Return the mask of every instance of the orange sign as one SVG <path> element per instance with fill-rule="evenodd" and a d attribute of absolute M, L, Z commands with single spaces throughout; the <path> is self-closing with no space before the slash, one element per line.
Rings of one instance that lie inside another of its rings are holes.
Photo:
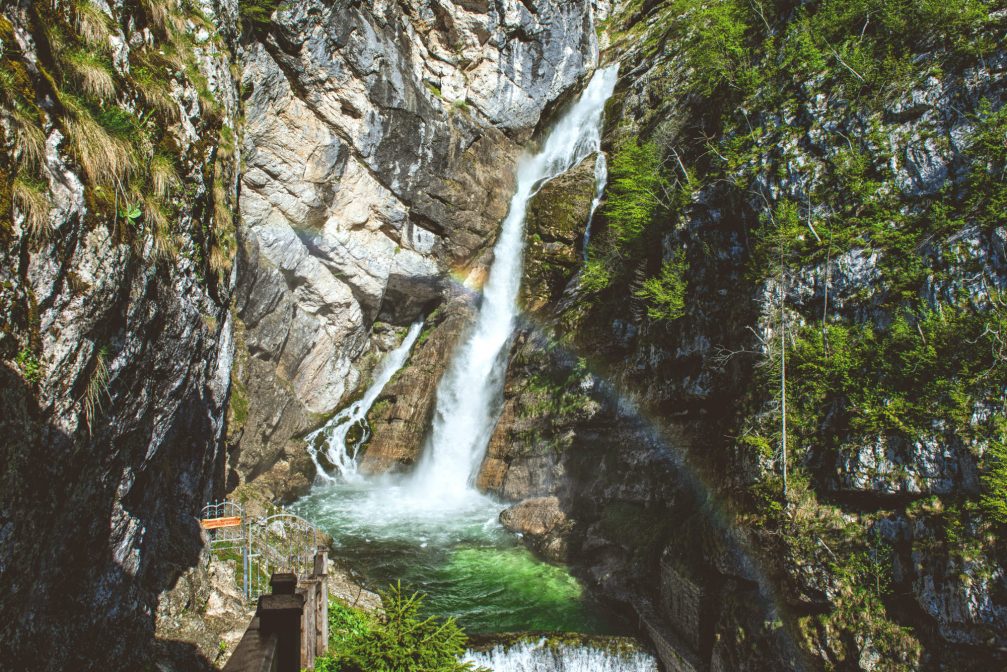
<path fill-rule="evenodd" d="M 226 517 L 210 519 L 201 519 L 201 525 L 203 529 L 213 529 L 227 527 L 240 526 L 242 522 L 242 519 L 239 515 L 234 517 Z"/>

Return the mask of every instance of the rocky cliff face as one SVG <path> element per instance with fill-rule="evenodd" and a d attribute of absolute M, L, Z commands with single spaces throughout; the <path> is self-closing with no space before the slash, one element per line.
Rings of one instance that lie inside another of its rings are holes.
<path fill-rule="evenodd" d="M 13 669 L 124 669 L 149 661 L 157 597 L 200 552 L 194 514 L 222 483 L 224 419 L 231 358 L 231 322 L 226 311 L 230 293 L 237 163 L 233 139 L 238 115 L 237 85 L 231 75 L 235 6 L 223 1 L 182 8 L 172 4 L 79 2 L 6 3 L 0 21 L 0 201 L 6 214 L 0 229 L 0 328 L 3 475 L 0 490 L 0 604 L 5 667 Z"/>
<path fill-rule="evenodd" d="M 504 516 L 505 524 L 529 535 L 532 547 L 547 553 L 559 529 L 571 556 L 600 592 L 635 605 L 670 669 L 986 669 L 1002 665 L 1004 553 L 995 499 L 1004 496 L 997 474 L 1004 408 L 1001 294 L 1006 275 L 1002 213 L 996 211 L 1004 162 L 1003 54 L 982 41 L 1004 18 L 994 12 L 968 28 L 982 57 L 942 40 L 940 28 L 905 39 L 891 22 L 874 39 L 861 16 L 856 33 L 903 49 L 900 75 L 861 72 L 840 54 L 818 61 L 815 39 L 794 50 L 804 31 L 846 33 L 829 7 L 810 17 L 799 9 L 668 3 L 627 4 L 608 27 L 623 74 L 608 116 L 607 144 L 614 175 L 592 237 L 588 263 L 554 301 L 514 343 L 501 419 L 479 478 L 482 487 L 521 502 Z M 782 497 L 780 440 L 781 322 L 786 330 L 789 494 Z M 526 267 L 526 287 L 533 287 L 545 256 L 533 244 Z M 733 38 L 746 57 L 737 61 L 725 44 Z M 922 65 L 941 59 L 947 66 L 936 75 Z"/>
<path fill-rule="evenodd" d="M 483 264 L 512 192 L 514 159 L 546 110 L 579 82 L 596 58 L 593 3 L 540 2 L 381 2 L 365 8 L 351 3 L 298 3 L 278 12 L 271 27 L 246 49 L 243 82 L 248 123 L 243 141 L 247 168 L 242 178 L 242 217 L 246 233 L 238 282 L 236 313 L 242 334 L 235 388 L 256 402 L 232 424 L 232 464 L 236 479 L 250 480 L 283 460 L 285 470 L 305 452 L 297 437 L 337 409 L 357 388 L 366 369 L 370 328 L 377 319 L 405 325 L 439 302 L 453 272 L 467 273 L 473 264 Z M 421 404 L 398 416 L 421 414 Z"/>
<path fill-rule="evenodd" d="M 592 160 L 543 188 L 531 205 L 523 302 L 531 315 L 514 339 L 501 418 L 477 479 L 481 488 L 517 503 L 501 519 L 552 560 L 570 560 L 595 591 L 635 611 L 670 669 L 988 670 L 1003 666 L 1007 627 L 1004 535 L 1007 242 L 1003 221 L 1007 58 L 997 41 L 1006 20 L 1002 3 L 968 0 L 927 3 L 771 2 L 669 0 L 619 3 L 602 30 L 622 73 L 605 132 L 612 179 L 583 262 L 580 234 L 594 195 Z M 199 537 L 192 515 L 225 482 L 224 417 L 227 406 L 226 489 L 252 482 L 276 499 L 308 487 L 312 467 L 299 437 L 353 397 L 386 339 L 374 324 L 404 325 L 435 308 L 410 360 L 373 407 L 364 471 L 407 469 L 419 455 L 440 372 L 465 325 L 511 193 L 514 161 L 524 144 L 597 62 L 596 22 L 610 13 L 605 2 L 442 0 L 273 4 L 271 21 L 241 19 L 235 2 L 7 2 L 0 20 L 0 207 L 11 215 L 0 227 L 0 295 L 4 457 L 0 511 L 1 627 L 11 665 L 36 668 L 128 667 L 149 658 L 157 595 L 198 559 Z M 787 376 L 788 478 L 784 494 L 781 385 Z M 162 617 L 185 620 L 169 598 Z"/>

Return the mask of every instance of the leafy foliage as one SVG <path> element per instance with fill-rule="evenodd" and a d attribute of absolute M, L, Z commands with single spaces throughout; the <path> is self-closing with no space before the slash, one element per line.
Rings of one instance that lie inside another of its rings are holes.
<path fill-rule="evenodd" d="M 989 520 L 1001 526 L 1007 526 L 1007 443 L 1004 439 L 1007 434 L 1007 423 L 999 422 L 996 434 L 992 439 L 984 457 L 984 467 L 981 477 L 983 492 L 980 499 L 980 507 Z"/>
<path fill-rule="evenodd" d="M 687 284 L 685 276 L 688 266 L 683 250 L 679 250 L 669 259 L 664 261 L 658 276 L 645 280 L 635 295 L 646 302 L 648 315 L 651 319 L 670 322 L 676 320 L 685 313 L 685 295 Z"/>
<path fill-rule="evenodd" d="M 1007 383 L 1007 372 L 992 354 L 992 335 L 987 330 L 988 316 L 963 306 L 947 306 L 937 310 L 924 309 L 899 314 L 887 329 L 858 325 L 829 324 L 823 329 L 817 326 L 802 329 L 790 356 L 792 413 L 789 417 L 796 430 L 827 443 L 831 437 L 817 434 L 821 417 L 831 412 L 841 414 L 849 431 L 862 436 L 896 430 L 915 437 L 928 430 L 933 418 L 943 418 L 967 432 L 974 400 Z M 970 342 L 985 345 L 963 348 L 961 344 Z"/>
<path fill-rule="evenodd" d="M 590 258 L 585 262 L 580 275 L 580 287 L 587 292 L 598 292 L 608 287 L 611 281 L 611 274 L 603 260 L 595 258 Z"/>
<path fill-rule="evenodd" d="M 619 246 L 624 246 L 636 240 L 653 220 L 661 203 L 662 192 L 668 186 L 660 171 L 661 161 L 657 145 L 653 142 L 640 143 L 634 138 L 624 143 L 613 155 L 609 167 L 610 178 L 606 193 L 607 197 L 603 212 L 607 220 L 610 236 Z"/>
<path fill-rule="evenodd" d="M 20 370 L 25 380 L 31 384 L 35 384 L 40 381 L 43 373 L 43 368 L 35 354 L 29 350 L 23 349 L 16 354 L 15 362 Z"/>
<path fill-rule="evenodd" d="M 283 0 L 240 0 L 238 4 L 239 14 L 244 25 L 252 32 L 261 32 L 267 30 L 272 23 L 272 16 L 275 11 L 282 8 Z"/>
<path fill-rule="evenodd" d="M 381 592 L 384 609 L 383 617 L 379 618 L 339 605 L 330 605 L 330 656 L 316 661 L 315 670 L 321 672 L 468 672 L 475 669 L 471 664 L 459 662 L 459 657 L 464 653 L 467 638 L 452 618 L 446 620 L 421 614 L 423 597 L 416 593 L 407 596 L 398 583 Z"/>

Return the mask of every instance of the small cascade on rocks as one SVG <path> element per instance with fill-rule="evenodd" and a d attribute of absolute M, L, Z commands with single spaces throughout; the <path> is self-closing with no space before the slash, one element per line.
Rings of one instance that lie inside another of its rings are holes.
<path fill-rule="evenodd" d="M 487 651 L 474 652 L 469 650 L 465 659 L 495 672 L 658 672 L 657 662 L 653 656 L 640 650 L 621 651 L 617 649 L 597 648 L 588 645 L 553 642 L 544 637 L 537 641 L 524 641 L 507 647 L 499 645 Z"/>
<path fill-rule="evenodd" d="M 586 261 L 588 258 L 588 251 L 591 233 L 591 228 L 595 213 L 601 202 L 607 184 L 608 170 L 606 155 L 603 152 L 599 151 L 596 158 L 595 167 L 595 194 L 591 204 L 583 241 L 582 258 Z"/>
<path fill-rule="evenodd" d="M 393 376 L 405 363 L 424 323 L 420 320 L 411 325 L 401 344 L 386 355 L 375 369 L 372 383 L 361 398 L 335 415 L 328 423 L 306 437 L 308 448 L 320 480 L 331 483 L 337 480 L 336 475 L 345 481 L 358 480 L 357 459 L 360 449 L 370 436 L 370 429 L 366 421 L 366 416 L 385 386 Z M 324 457 L 336 472 L 335 477 L 323 466 L 320 457 Z M 348 442 L 349 433 L 356 427 L 361 432 Z"/>
<path fill-rule="evenodd" d="M 472 483 L 497 420 L 506 368 L 506 346 L 511 337 L 518 312 L 517 299 L 521 280 L 526 210 L 530 200 L 542 185 L 573 167 L 600 148 L 602 115 L 606 102 L 613 92 L 617 76 L 617 65 L 596 71 L 586 89 L 549 132 L 538 152 L 521 160 L 517 170 L 517 188 L 494 249 L 494 261 L 484 288 L 475 324 L 457 350 L 438 386 L 435 416 L 421 459 L 414 473 L 412 485 L 421 498 L 434 506 L 457 502 L 477 496 Z"/>

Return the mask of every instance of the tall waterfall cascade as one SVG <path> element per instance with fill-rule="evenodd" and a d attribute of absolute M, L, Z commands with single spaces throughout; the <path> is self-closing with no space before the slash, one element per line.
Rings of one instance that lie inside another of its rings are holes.
<path fill-rule="evenodd" d="M 526 211 L 530 200 L 543 184 L 571 169 L 600 148 L 602 116 L 605 104 L 613 92 L 617 77 L 617 66 L 613 65 L 595 72 L 587 87 L 552 128 L 537 152 L 522 158 L 517 169 L 517 187 L 494 249 L 494 261 L 484 287 L 475 323 L 456 351 L 437 388 L 436 409 L 422 457 L 412 477 L 412 488 L 427 501 L 445 503 L 474 496 L 473 481 L 498 418 L 506 367 L 506 347 L 513 332 L 518 311 L 517 301 L 521 278 Z"/>
<path fill-rule="evenodd" d="M 312 459 L 319 479 L 330 483 L 336 481 L 336 476 L 330 475 L 319 457 L 324 457 L 342 479 L 351 482 L 358 480 L 357 461 L 359 450 L 371 435 L 366 420 L 366 415 L 385 386 L 399 369 L 404 365 L 422 329 L 424 321 L 420 320 L 412 324 L 399 346 L 387 353 L 375 369 L 372 382 L 361 398 L 335 415 L 328 423 L 306 437 Z M 361 433 L 348 445 L 349 432 L 357 426 Z"/>

